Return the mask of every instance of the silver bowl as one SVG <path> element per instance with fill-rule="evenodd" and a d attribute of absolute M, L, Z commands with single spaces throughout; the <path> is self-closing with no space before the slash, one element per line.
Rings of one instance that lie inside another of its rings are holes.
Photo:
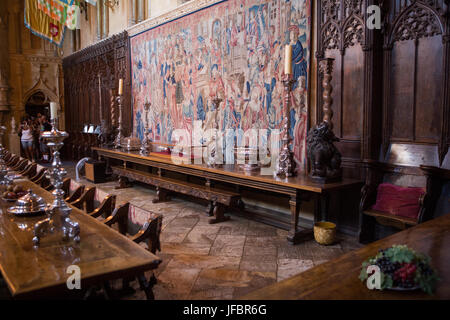
<path fill-rule="evenodd" d="M 27 194 L 17 200 L 14 206 L 9 208 L 7 211 L 10 213 L 17 215 L 24 216 L 42 214 L 46 212 L 48 205 L 43 198 L 33 193 L 32 189 L 29 189 Z"/>
<path fill-rule="evenodd" d="M 134 137 L 127 137 L 122 140 L 121 145 L 122 148 L 128 151 L 135 151 L 140 150 L 141 146 L 141 142 L 138 138 Z"/>

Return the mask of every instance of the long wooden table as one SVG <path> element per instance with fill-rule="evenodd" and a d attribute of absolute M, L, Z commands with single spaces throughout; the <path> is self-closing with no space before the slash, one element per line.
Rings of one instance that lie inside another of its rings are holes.
<path fill-rule="evenodd" d="M 361 185 L 362 187 L 362 181 L 351 179 L 344 179 L 338 182 L 323 184 L 312 181 L 306 175 L 300 175 L 293 177 L 285 178 L 275 177 L 271 175 L 262 175 L 258 172 L 245 172 L 239 169 L 238 166 L 225 164 L 220 168 L 213 168 L 209 167 L 205 164 L 176 164 L 169 157 L 152 155 L 148 156 L 141 156 L 139 152 L 118 150 L 118 149 L 94 147 L 94 149 L 100 157 L 121 160 L 125 169 L 128 163 L 133 163 L 158 168 L 159 172 L 163 170 L 181 173 L 190 176 L 200 177 L 205 179 L 205 185 L 210 186 L 212 181 L 219 181 L 266 191 L 270 191 L 274 193 L 288 195 L 291 215 L 290 229 L 288 237 L 288 241 L 295 243 L 301 240 L 306 235 L 311 236 L 311 229 L 302 229 L 298 226 L 300 207 L 303 199 L 307 198 L 310 194 L 317 194 L 320 198 L 319 202 L 321 210 L 316 210 L 314 220 L 321 220 L 326 218 L 328 211 L 328 203 L 330 193 L 337 192 Z"/>
<path fill-rule="evenodd" d="M 127 277 L 134 277 L 143 272 L 157 268 L 161 261 L 158 257 L 114 230 L 76 208 L 72 206 L 71 218 L 80 224 L 81 232 L 81 240 L 79 244 L 63 241 L 59 233 L 42 238 L 40 246 L 35 248 L 32 242 L 34 223 L 46 217 L 18 217 L 10 214 L 5 210 L 13 204 L 0 200 L 0 270 L 14 298 L 25 298 L 61 295 L 73 293 L 67 287 L 66 282 L 69 276 L 66 269 L 71 265 L 76 265 L 80 267 L 81 273 L 81 289 L 85 289 L 92 285 L 97 285 L 109 280 Z M 26 190 L 31 188 L 33 192 L 42 197 L 49 203 L 54 199 L 51 193 L 29 181 L 22 180 L 16 183 L 23 186 Z"/>
<path fill-rule="evenodd" d="M 450 213 L 443 216 L 400 232 L 342 256 L 336 259 L 320 265 L 290 278 L 270 286 L 255 291 L 241 298 L 245 300 L 276 300 L 309 299 L 352 299 L 356 300 L 363 299 L 391 299 L 395 300 L 404 299 L 450 299 Z M 419 290 L 410 292 L 405 292 L 385 290 L 370 290 L 366 287 L 366 283 L 361 282 L 358 277 L 360 273 L 362 262 L 377 253 L 379 249 L 387 248 L 395 244 L 405 244 L 418 252 L 424 253 L 432 258 L 431 264 L 436 269 L 441 280 L 438 282 L 435 294 L 431 296 Z"/>

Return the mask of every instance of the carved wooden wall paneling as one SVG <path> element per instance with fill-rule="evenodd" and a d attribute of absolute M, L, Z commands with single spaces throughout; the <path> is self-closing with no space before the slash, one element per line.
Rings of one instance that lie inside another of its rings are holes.
<path fill-rule="evenodd" d="M 129 64 L 128 51 L 128 36 L 126 31 L 118 35 L 115 35 L 90 47 L 86 48 L 67 57 L 63 60 L 63 64 L 65 76 L 65 96 L 68 116 L 66 122 L 66 126 L 69 131 L 81 131 L 85 123 L 99 125 L 100 123 L 100 113 L 106 121 L 108 125 L 111 125 L 111 118 L 110 89 L 117 89 L 119 78 L 124 78 L 124 92 L 125 100 L 123 114 L 123 122 L 125 134 L 130 134 L 132 121 L 131 116 Z M 99 94 L 99 89 L 98 74 L 100 77 L 101 100 Z M 101 101 L 101 113 L 99 107 L 100 99 Z"/>
<path fill-rule="evenodd" d="M 332 84 L 334 89 L 332 95 L 334 116 L 332 120 L 336 135 L 342 140 L 337 145 L 343 156 L 344 174 L 353 176 L 363 174 L 359 169 L 361 158 L 384 159 L 391 143 L 404 143 L 412 145 L 419 145 L 435 152 L 436 165 L 442 165 L 448 151 L 450 139 L 450 89 L 449 0 L 318 0 L 317 22 L 318 44 L 316 58 L 331 57 L 336 58 Z M 367 7 L 373 4 L 378 5 L 382 8 L 382 30 L 369 30 L 365 25 L 367 18 Z M 317 119 L 322 119 L 322 104 L 321 75 L 317 69 Z M 450 166 L 450 158 L 447 154 L 446 163 Z"/>
<path fill-rule="evenodd" d="M 385 14 L 384 53 L 383 128 L 382 152 L 384 156 L 388 151 L 391 143 L 419 144 L 425 146 L 437 146 L 437 153 L 436 157 L 441 166 L 449 146 L 449 133 L 450 111 L 449 103 L 450 87 L 449 75 L 450 71 L 449 26 L 449 0 L 423 0 L 409 1 L 392 0 L 383 2 L 383 9 Z"/>
<path fill-rule="evenodd" d="M 344 174 L 359 178 L 361 174 L 359 162 L 361 158 L 375 157 L 378 150 L 379 137 L 370 133 L 371 127 L 378 126 L 380 121 L 373 111 L 379 104 L 380 89 L 376 83 L 375 78 L 380 76 L 374 68 L 373 61 L 378 58 L 374 44 L 379 41 L 374 32 L 365 28 L 367 6 L 375 3 L 375 1 L 365 0 L 323 0 L 318 2 L 318 45 L 316 54 L 317 58 L 331 57 L 335 59 L 335 64 L 333 78 L 333 91 L 332 95 L 334 116 L 332 120 L 335 133 L 341 140 L 337 145 L 343 156 Z M 316 115 L 318 120 L 323 118 L 321 107 L 323 103 L 321 85 L 322 78 L 318 69 L 317 96 L 318 106 Z"/>

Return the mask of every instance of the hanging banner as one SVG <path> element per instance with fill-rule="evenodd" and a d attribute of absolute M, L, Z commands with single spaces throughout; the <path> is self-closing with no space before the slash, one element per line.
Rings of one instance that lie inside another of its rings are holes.
<path fill-rule="evenodd" d="M 24 21 L 25 26 L 30 29 L 32 33 L 44 39 L 48 40 L 61 48 L 64 38 L 64 34 L 65 30 L 65 26 L 55 19 L 53 19 L 42 10 L 38 9 L 38 3 L 42 0 L 25 0 Z"/>
<path fill-rule="evenodd" d="M 75 5 L 72 5 L 67 7 L 67 11 L 65 23 L 65 26 L 72 30 L 79 29 L 79 22 L 80 10 L 79 6 Z"/>
<path fill-rule="evenodd" d="M 63 24 L 64 24 L 67 17 L 67 11 L 69 7 L 73 5 L 73 0 L 37 0 L 38 5 L 38 9 L 42 11 L 50 17 L 55 20 Z"/>

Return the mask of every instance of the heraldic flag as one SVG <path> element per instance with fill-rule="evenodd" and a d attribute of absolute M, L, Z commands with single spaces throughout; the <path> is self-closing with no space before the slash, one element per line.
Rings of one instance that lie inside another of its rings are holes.
<path fill-rule="evenodd" d="M 44 39 L 48 40 L 61 48 L 64 38 L 65 29 L 64 25 L 52 18 L 48 15 L 38 8 L 38 0 L 25 0 L 25 4 L 24 21 L 26 27 L 30 29 L 32 33 Z"/>

